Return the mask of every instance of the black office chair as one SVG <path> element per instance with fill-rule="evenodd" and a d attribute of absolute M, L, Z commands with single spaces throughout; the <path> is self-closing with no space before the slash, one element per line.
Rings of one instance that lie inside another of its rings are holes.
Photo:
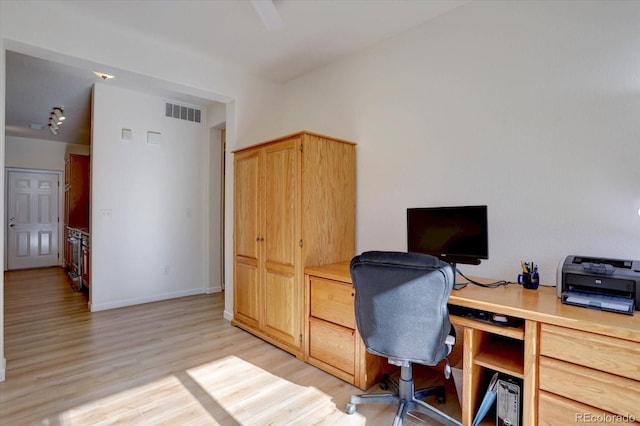
<path fill-rule="evenodd" d="M 447 303 L 455 278 L 453 268 L 448 264 L 432 256 L 412 253 L 388 252 L 372 252 L 364 253 L 353 258 L 350 265 L 350 271 L 355 288 L 355 314 L 357 327 L 368 352 L 388 358 L 389 363 L 401 367 L 399 384 L 389 378 L 384 382 L 394 387 L 394 393 L 353 395 L 346 407 L 346 413 L 353 414 L 358 403 L 384 403 L 398 406 L 393 425 L 400 426 L 407 412 L 412 411 L 422 413 L 444 424 L 451 425 L 462 425 L 459 421 L 421 400 L 435 394 L 440 403 L 444 403 L 444 385 L 414 391 L 412 363 L 434 366 L 447 357 L 455 342 L 455 332 L 449 321 Z"/>

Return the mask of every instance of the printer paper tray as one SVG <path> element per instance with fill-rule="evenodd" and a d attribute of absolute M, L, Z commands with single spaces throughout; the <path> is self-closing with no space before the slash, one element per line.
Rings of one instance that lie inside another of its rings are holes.
<path fill-rule="evenodd" d="M 623 296 L 611 295 L 572 290 L 567 290 L 562 293 L 562 302 L 567 304 L 608 311 L 632 315 L 634 312 L 634 300 Z"/>

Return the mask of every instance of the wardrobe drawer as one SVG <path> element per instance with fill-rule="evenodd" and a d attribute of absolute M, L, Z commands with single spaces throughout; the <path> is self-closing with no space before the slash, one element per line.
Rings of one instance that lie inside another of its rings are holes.
<path fill-rule="evenodd" d="M 315 277 L 311 277 L 310 282 L 310 316 L 323 319 L 348 328 L 355 329 L 354 299 L 355 291 L 351 284 L 342 282 Z"/>
<path fill-rule="evenodd" d="M 570 329 L 542 323 L 540 338 L 540 354 L 546 356 L 630 378 L 640 381 L 640 343 L 597 334 Z"/>
<path fill-rule="evenodd" d="M 631 416 L 640 420 L 640 382 L 630 379 L 550 358 L 541 355 L 539 362 L 539 388 L 575 401 L 623 416 Z M 568 346 L 572 342 L 567 342 Z"/>
<path fill-rule="evenodd" d="M 331 323 L 313 318 L 310 318 L 309 325 L 309 356 L 341 370 L 351 375 L 355 374 L 355 330 L 347 328 Z"/>

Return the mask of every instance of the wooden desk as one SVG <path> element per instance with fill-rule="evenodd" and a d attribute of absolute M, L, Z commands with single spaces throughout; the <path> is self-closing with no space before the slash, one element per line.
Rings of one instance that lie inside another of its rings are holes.
<path fill-rule="evenodd" d="M 599 424 L 628 421 L 640 421 L 640 346 L 640 314 L 630 316 L 565 305 L 557 297 L 555 288 L 541 287 L 536 290 L 527 290 L 513 284 L 493 289 L 470 285 L 463 289 L 453 291 L 449 299 L 450 304 L 489 311 L 523 319 L 525 324 L 519 328 L 503 327 L 452 316 L 452 322 L 463 329 L 463 371 L 462 420 L 464 425 L 470 425 L 484 393 L 483 379 L 495 370 L 523 379 L 523 425 L 586 423 L 602 420 Z M 352 319 L 343 318 L 353 314 L 353 293 L 348 262 L 305 268 L 306 325 L 305 330 L 305 360 L 364 389 L 379 376 L 380 363 L 366 354 Z M 326 345 L 317 350 L 316 345 L 325 340 L 314 338 L 314 324 L 332 327 L 351 339 L 342 339 L 334 353 Z M 342 365 L 352 366 L 350 375 L 332 364 L 332 358 L 345 348 L 349 347 L 348 356 L 341 359 Z M 343 319 L 334 316 L 325 312 L 340 312 Z M 343 289 L 332 294 L 331 288 Z"/>

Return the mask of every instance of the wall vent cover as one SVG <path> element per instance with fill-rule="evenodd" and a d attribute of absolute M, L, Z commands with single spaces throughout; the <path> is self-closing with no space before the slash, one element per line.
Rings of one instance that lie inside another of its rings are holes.
<path fill-rule="evenodd" d="M 174 118 L 197 123 L 201 123 L 201 110 L 190 106 L 181 105 L 169 102 L 165 102 L 165 116 L 170 118 Z"/>

